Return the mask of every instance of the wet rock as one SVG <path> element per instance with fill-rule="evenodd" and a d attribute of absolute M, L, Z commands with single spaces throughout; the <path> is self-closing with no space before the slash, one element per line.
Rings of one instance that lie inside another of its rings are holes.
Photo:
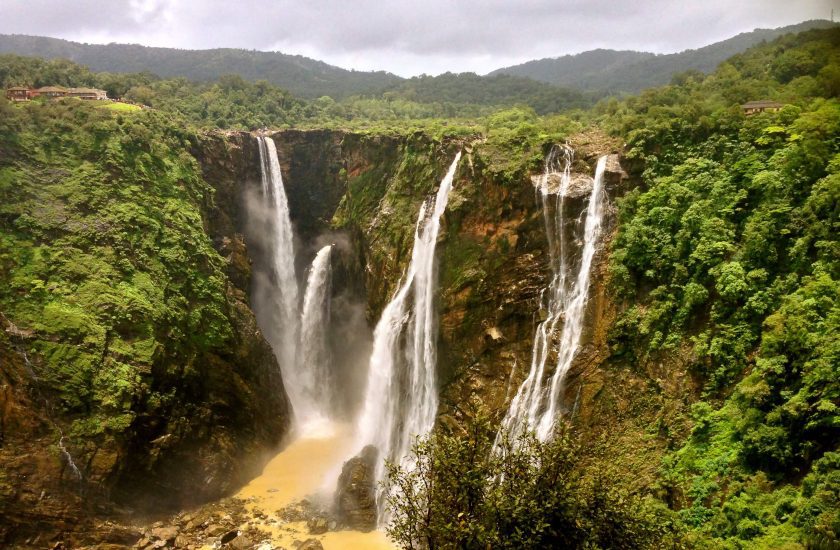
<path fill-rule="evenodd" d="M 316 535 L 326 533 L 328 530 L 328 523 L 326 519 L 318 517 L 309 519 L 307 522 L 307 526 L 310 534 Z"/>
<path fill-rule="evenodd" d="M 376 507 L 374 474 L 375 464 L 378 452 L 374 446 L 366 446 L 358 456 L 351 459 L 344 464 L 338 483 L 336 494 L 336 509 L 339 521 L 345 524 L 352 529 L 362 531 L 370 531 L 376 527 Z"/>
<path fill-rule="evenodd" d="M 206 530 L 206 534 L 211 537 L 216 537 L 220 536 L 226 532 L 227 528 L 221 525 L 215 524 L 210 524 Z"/>
<path fill-rule="evenodd" d="M 134 528 L 109 522 L 105 522 L 104 524 L 97 526 L 96 530 L 98 534 L 97 538 L 100 542 L 116 544 L 125 546 L 135 544 L 144 534 Z"/>
<path fill-rule="evenodd" d="M 628 175 L 621 165 L 619 154 L 611 154 L 607 156 L 604 176 L 607 187 L 611 188 L 619 186 L 623 180 L 627 179 Z"/>
<path fill-rule="evenodd" d="M 231 530 L 224 534 L 220 539 L 222 544 L 226 544 L 232 541 L 237 538 L 240 534 L 238 530 Z"/>
<path fill-rule="evenodd" d="M 298 541 L 294 542 L 298 544 L 292 544 L 297 550 L 324 550 L 323 546 L 319 540 L 313 538 L 302 542 Z"/>
<path fill-rule="evenodd" d="M 168 544 L 174 544 L 175 539 L 178 534 L 177 528 L 173 527 L 158 527 L 151 530 L 151 535 L 152 539 L 157 539 L 158 541 L 162 541 Z"/>
<path fill-rule="evenodd" d="M 187 522 L 184 529 L 188 531 L 193 531 L 198 530 L 204 527 L 204 523 L 202 519 L 196 518 L 197 519 L 192 519 Z"/>
<path fill-rule="evenodd" d="M 236 538 L 229 544 L 229 548 L 236 550 L 251 550 L 257 544 L 248 535 L 244 535 Z"/>
<path fill-rule="evenodd" d="M 493 326 L 485 330 L 485 338 L 490 340 L 494 342 L 500 341 L 504 339 L 502 332 L 500 331 L 498 327 Z"/>

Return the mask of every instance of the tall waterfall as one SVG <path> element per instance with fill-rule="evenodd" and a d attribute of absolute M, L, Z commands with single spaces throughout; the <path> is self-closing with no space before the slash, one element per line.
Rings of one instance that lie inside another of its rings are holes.
<path fill-rule="evenodd" d="M 535 430 L 538 438 L 543 441 L 551 437 L 560 405 L 565 377 L 579 348 L 590 280 L 591 265 L 601 233 L 605 199 L 603 180 L 607 157 L 599 157 L 583 224 L 582 247 L 577 246 L 577 239 L 568 239 L 566 227 L 571 223 L 579 234 L 579 217 L 566 220 L 565 205 L 570 188 L 573 153 L 571 147 L 554 147 L 545 160 L 544 171 L 538 183 L 538 187 L 548 239 L 552 278 L 544 294 L 545 318 L 536 328 L 529 373 L 514 397 L 500 427 L 497 443 L 505 433 L 514 440 L 527 429 Z M 556 362 L 553 373 L 548 381 L 547 363 L 556 353 Z M 559 186 L 555 184 L 559 176 Z"/>
<path fill-rule="evenodd" d="M 317 425 L 328 421 L 332 391 L 332 383 L 329 368 L 329 356 L 325 328 L 328 324 L 330 315 L 330 299 L 331 277 L 330 261 L 332 245 L 327 245 L 320 249 L 313 261 L 308 275 L 301 316 L 301 337 L 297 364 L 300 375 L 295 382 L 299 387 L 295 390 L 302 395 L 297 413 L 309 426 L 303 431 L 311 431 L 317 429 Z"/>
<path fill-rule="evenodd" d="M 269 247 L 273 302 L 258 307 L 276 307 L 279 311 L 280 326 L 270 328 L 273 334 L 266 334 L 280 363 L 283 379 L 295 416 L 297 427 L 302 435 L 319 435 L 329 420 L 332 395 L 326 337 L 329 319 L 331 271 L 330 258 L 332 246 L 325 246 L 317 253 L 310 268 L 302 306 L 295 271 L 294 236 L 290 219 L 289 209 L 274 141 L 270 137 L 259 136 L 263 196 L 269 207 L 267 238 Z"/>
<path fill-rule="evenodd" d="M 271 269 L 274 280 L 276 296 L 276 306 L 280 308 L 282 326 L 277 329 L 278 334 L 268 335 L 280 362 L 284 380 L 294 379 L 299 321 L 298 304 L 299 294 L 295 271 L 294 237 L 289 213 L 289 209 L 274 141 L 270 137 L 258 136 L 263 197 L 270 206 L 273 217 L 269 224 L 270 229 L 267 238 L 270 245 Z M 296 411 L 299 399 L 295 389 L 296 384 L 289 384 L 290 398 Z"/>
<path fill-rule="evenodd" d="M 456 170 L 461 156 L 459 151 L 441 183 L 433 203 L 427 201 L 421 206 L 415 229 L 413 250 L 409 266 L 399 289 L 384 310 L 375 329 L 364 406 L 358 422 L 359 438 L 362 443 L 374 445 L 380 451 L 374 478 L 378 482 L 384 478 L 384 459 L 403 463 L 403 467 L 411 467 L 407 458 L 415 436 L 428 433 L 433 426 L 438 404 L 436 381 L 436 350 L 437 328 L 434 307 L 434 299 L 437 279 L 435 269 L 435 250 L 440 228 L 440 218 L 446 207 Z M 377 487 L 378 515 L 382 518 L 384 514 L 385 488 Z"/>

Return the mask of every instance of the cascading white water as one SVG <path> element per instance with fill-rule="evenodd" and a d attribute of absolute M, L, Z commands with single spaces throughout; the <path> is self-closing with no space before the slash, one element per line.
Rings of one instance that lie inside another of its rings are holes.
<path fill-rule="evenodd" d="M 309 270 L 302 308 L 299 356 L 297 363 L 300 376 L 294 381 L 299 387 L 295 390 L 303 397 L 297 405 L 301 408 L 295 412 L 308 425 L 303 428 L 303 432 L 314 432 L 329 421 L 330 402 L 332 395 L 332 384 L 329 369 L 329 357 L 325 327 L 329 324 L 330 312 L 331 268 L 330 263 L 332 245 L 326 245 L 316 255 Z"/>
<path fill-rule="evenodd" d="M 546 158 L 544 172 L 538 183 L 538 191 L 542 204 L 549 245 L 552 279 L 547 289 L 546 318 L 538 326 L 535 334 L 529 373 L 517 391 L 501 424 L 497 438 L 497 446 L 504 434 L 514 440 L 527 429 L 535 430 L 537 438 L 544 441 L 551 437 L 560 404 L 564 379 L 579 348 L 589 286 L 591 265 L 600 238 L 604 208 L 603 179 L 607 157 L 599 157 L 586 212 L 579 263 L 574 261 L 575 251 L 566 237 L 565 199 L 569 191 L 573 151 L 566 146 L 553 148 Z M 546 364 L 553 352 L 557 355 L 556 365 L 547 388 Z M 559 187 L 554 190 L 549 182 L 559 176 Z M 576 265 L 577 275 L 571 278 Z M 555 199 L 553 206 L 550 199 L 553 195 Z"/>
<path fill-rule="evenodd" d="M 288 203 L 274 140 L 265 136 L 258 136 L 262 187 L 263 195 L 271 208 L 272 218 L 269 223 L 270 234 L 266 236 L 270 244 L 271 268 L 274 279 L 274 299 L 280 310 L 282 326 L 276 328 L 277 334 L 267 334 L 279 359 L 284 380 L 291 381 L 295 379 L 296 370 L 295 366 L 299 320 L 298 306 L 299 294 L 295 271 L 294 235 L 290 218 Z M 295 388 L 297 384 L 290 383 L 286 386 L 295 411 L 300 400 Z"/>
<path fill-rule="evenodd" d="M 399 289 L 384 310 L 374 332 L 374 342 L 370 362 L 364 405 L 358 422 L 359 440 L 363 445 L 373 444 L 380 452 L 374 477 L 377 484 L 384 478 L 384 460 L 402 463 L 403 467 L 412 468 L 407 459 L 414 437 L 426 434 L 432 429 L 438 405 L 436 382 L 436 353 L 437 327 L 434 308 L 434 299 L 436 287 L 435 252 L 440 226 L 440 219 L 446 207 L 456 170 L 461 156 L 459 151 L 441 182 L 430 212 L 428 200 L 421 206 L 415 230 L 413 250 L 409 266 Z M 386 487 L 377 486 L 377 505 L 380 522 L 385 514 Z"/>

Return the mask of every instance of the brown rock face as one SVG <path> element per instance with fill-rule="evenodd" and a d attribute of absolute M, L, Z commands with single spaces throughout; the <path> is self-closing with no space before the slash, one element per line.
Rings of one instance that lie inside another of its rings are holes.
<path fill-rule="evenodd" d="M 293 543 L 293 547 L 296 547 L 297 550 L 324 550 L 323 546 L 319 540 L 312 538 L 314 539 L 308 539 L 304 541 L 296 546 Z"/>
<path fill-rule="evenodd" d="M 372 446 L 367 446 L 362 451 L 359 456 L 352 458 L 344 464 L 338 483 L 336 493 L 336 510 L 340 521 L 352 529 L 366 532 L 375 529 L 377 512 L 376 513 L 375 490 L 373 475 L 378 451 Z"/>
<path fill-rule="evenodd" d="M 195 144 L 194 155 L 202 160 L 205 178 L 217 191 L 197 204 L 207 234 L 226 263 L 224 314 L 229 322 L 232 336 L 222 345 L 187 354 L 163 345 L 152 366 L 137 374 L 144 382 L 132 400 L 133 421 L 122 430 L 107 429 L 96 439 L 73 432 L 69 426 L 79 417 L 68 417 L 56 403 L 48 384 L 35 378 L 40 359 L 33 351 L 32 339 L 42 337 L 18 330 L 0 315 L 0 547 L 45 548 L 61 541 L 69 548 L 109 540 L 110 532 L 99 527 L 96 520 L 135 511 L 160 512 L 220 497 L 236 488 L 261 466 L 260 459 L 277 446 L 289 426 L 291 412 L 275 356 L 260 331 L 249 305 L 250 277 L 249 252 L 241 232 L 236 232 L 240 220 L 238 192 L 250 169 L 260 171 L 250 149 L 241 147 L 232 136 L 215 136 Z M 144 399 L 151 392 L 168 397 L 160 400 Z M 81 479 L 75 474 L 70 461 L 81 471 Z M 28 351 L 32 367 L 25 365 Z M 164 287 L 168 281 L 154 281 Z"/>

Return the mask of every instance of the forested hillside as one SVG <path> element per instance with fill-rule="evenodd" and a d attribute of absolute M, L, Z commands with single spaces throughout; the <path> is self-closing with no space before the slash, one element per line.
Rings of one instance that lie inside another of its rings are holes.
<path fill-rule="evenodd" d="M 710 73 L 723 61 L 751 47 L 787 34 L 818 28 L 830 28 L 833 24 L 825 20 L 805 22 L 775 29 L 758 29 L 703 47 L 672 54 L 656 54 L 645 52 L 605 50 L 595 50 L 578 54 L 530 61 L 523 64 L 494 70 L 490 75 L 506 74 L 531 78 L 539 81 L 583 91 L 593 92 L 602 96 L 625 93 L 637 93 L 644 89 L 667 84 L 673 76 L 679 73 L 694 71 Z"/>
<path fill-rule="evenodd" d="M 630 366 L 645 365 L 689 354 L 688 371 L 700 383 L 700 400 L 690 406 L 691 435 L 665 455 L 658 483 L 662 496 L 678 513 L 688 528 L 724 547 L 776 548 L 799 542 L 814 548 L 832 548 L 840 536 L 838 504 L 840 453 L 840 240 L 840 29 L 790 35 L 730 59 L 708 77 L 653 90 L 622 103 L 602 104 L 603 123 L 627 140 L 627 157 L 645 165 L 643 184 L 619 203 L 621 221 L 612 254 L 612 280 L 617 299 L 628 305 L 615 324 L 611 345 L 614 360 Z M 786 104 L 780 112 L 743 117 L 736 104 L 755 98 L 772 98 Z"/>
<path fill-rule="evenodd" d="M 480 77 L 470 73 L 415 78 L 377 97 L 353 96 L 338 102 L 327 96 L 312 100 L 298 97 L 284 89 L 264 81 L 250 82 L 236 75 L 227 75 L 210 82 L 195 82 L 182 78 L 164 79 L 148 73 L 97 73 L 67 60 L 47 60 L 0 54 L 0 86 L 24 85 L 95 86 L 106 90 L 108 95 L 175 114 L 195 125 L 207 128 L 251 129 L 300 125 L 321 126 L 361 126 L 405 123 L 409 121 L 476 118 L 488 115 L 501 108 L 519 105 L 528 107 L 543 115 L 591 105 L 592 100 L 582 94 L 518 77 Z"/>
<path fill-rule="evenodd" d="M 195 81 L 209 81 L 228 74 L 236 74 L 247 80 L 264 80 L 284 88 L 299 96 L 311 98 L 327 95 L 338 99 L 352 95 L 373 92 L 401 80 L 397 76 L 383 72 L 350 71 L 302 56 L 285 54 L 278 52 L 261 52 L 235 49 L 185 50 L 149 47 L 133 44 L 83 44 L 54 38 L 19 35 L 0 35 L 0 53 L 11 53 L 48 59 L 67 59 L 89 67 L 94 71 L 127 73 L 148 72 L 164 77 L 181 77 Z"/>

